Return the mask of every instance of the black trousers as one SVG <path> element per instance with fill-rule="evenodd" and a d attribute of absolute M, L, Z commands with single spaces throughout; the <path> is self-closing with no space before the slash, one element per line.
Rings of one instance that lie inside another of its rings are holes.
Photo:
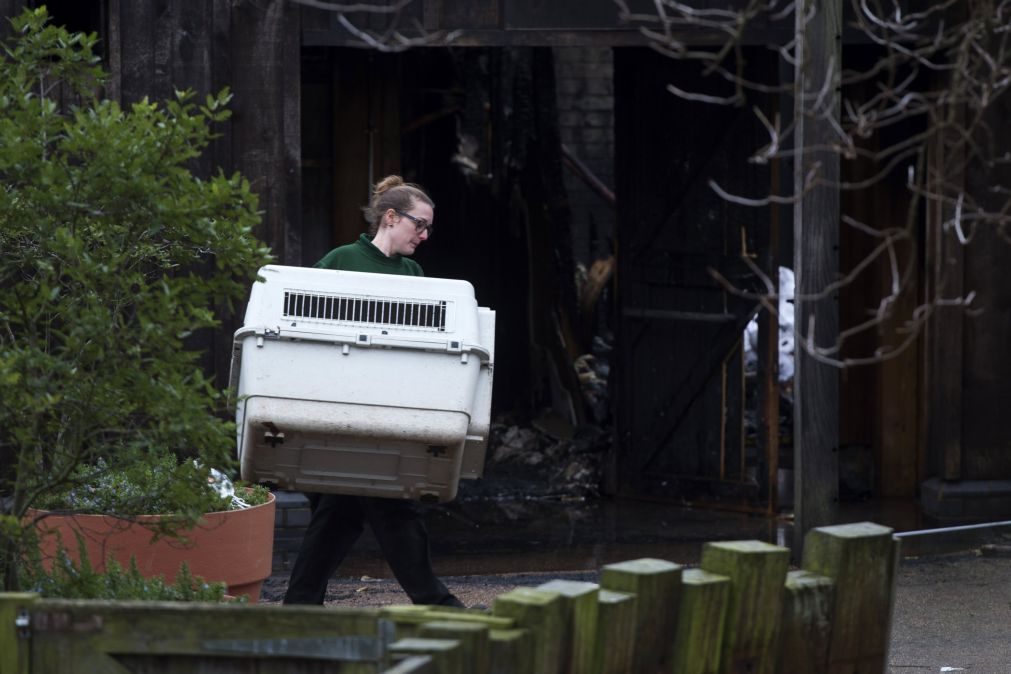
<path fill-rule="evenodd" d="M 330 494 L 307 494 L 312 512 L 310 522 L 293 567 L 284 604 L 323 604 L 328 582 L 363 531 L 365 522 L 369 524 L 394 575 L 414 604 L 462 606 L 460 602 L 435 575 L 431 565 L 427 528 L 416 505 L 413 501 Z"/>

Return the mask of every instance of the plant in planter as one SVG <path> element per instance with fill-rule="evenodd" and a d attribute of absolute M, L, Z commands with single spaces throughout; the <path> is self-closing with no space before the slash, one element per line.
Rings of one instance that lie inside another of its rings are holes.
<path fill-rule="evenodd" d="M 36 562 L 31 558 L 26 566 L 28 581 L 21 586 L 39 591 L 45 596 L 55 588 L 88 588 L 99 583 L 103 587 L 133 586 L 116 581 L 117 569 L 128 568 L 151 581 L 158 590 L 157 579 L 163 577 L 170 588 L 190 573 L 213 582 L 220 582 L 229 595 L 257 601 L 262 583 L 271 573 L 274 514 L 274 496 L 263 486 L 233 488 L 223 475 L 216 476 L 217 482 L 197 494 L 203 514 L 192 528 L 184 519 L 171 514 L 172 503 L 166 499 L 160 503 L 144 498 L 146 506 L 152 513 L 128 517 L 89 513 L 118 513 L 131 510 L 131 503 L 145 493 L 165 494 L 176 469 L 176 457 L 167 456 L 149 466 L 140 476 L 109 470 L 95 477 L 93 465 L 82 468 L 92 480 L 87 484 L 47 495 L 28 515 L 40 537 Z M 76 564 L 81 577 L 96 576 L 101 582 L 58 582 L 62 576 L 74 577 Z M 106 467 L 101 459 L 97 467 Z"/>
<path fill-rule="evenodd" d="M 84 540 L 79 538 L 77 555 L 73 558 L 62 546 L 48 569 L 42 562 L 41 555 L 35 555 L 24 568 L 23 586 L 47 598 L 172 601 L 203 601 L 220 602 L 228 599 L 225 583 L 207 582 L 202 578 L 193 576 L 187 564 L 183 564 L 173 582 L 166 582 L 162 576 L 153 577 L 141 573 L 134 557 L 126 568 L 113 558 L 99 570 L 92 566 Z"/>
<path fill-rule="evenodd" d="M 255 196 L 240 175 L 197 177 L 190 169 L 214 138 L 210 126 L 227 118 L 228 91 L 208 96 L 200 105 L 189 91 L 162 105 L 143 100 L 126 109 L 96 95 L 105 77 L 92 50 L 98 38 L 50 26 L 45 9 L 28 10 L 12 21 L 13 33 L 0 58 L 0 418 L 0 590 L 18 589 L 18 569 L 36 531 L 26 514 L 52 492 L 82 492 L 112 473 L 140 486 L 153 465 L 163 466 L 165 480 L 128 494 L 108 514 L 131 520 L 155 511 L 173 514 L 155 525 L 161 532 L 176 531 L 197 522 L 207 509 L 207 483 L 211 467 L 231 467 L 235 425 L 222 413 L 225 397 L 202 372 L 192 336 L 218 324 L 212 306 L 230 309 L 234 300 L 244 297 L 257 269 L 270 260 L 269 250 L 252 235 L 259 221 Z"/>

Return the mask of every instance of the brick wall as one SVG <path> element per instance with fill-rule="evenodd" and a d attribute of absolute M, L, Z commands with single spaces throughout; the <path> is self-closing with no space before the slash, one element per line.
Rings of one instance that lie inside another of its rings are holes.
<path fill-rule="evenodd" d="M 608 187 L 614 190 L 613 73 L 612 49 L 597 47 L 570 47 L 554 49 L 560 132 L 562 143 Z M 592 260 L 610 255 L 615 221 L 614 208 L 570 171 L 565 170 L 565 184 L 573 214 L 573 245 L 575 261 L 588 265 Z"/>
<path fill-rule="evenodd" d="M 285 574 L 289 572 L 296 556 L 310 518 L 310 513 L 308 501 L 302 493 L 282 491 L 275 491 L 276 502 L 275 529 L 273 560 L 273 574 Z"/>

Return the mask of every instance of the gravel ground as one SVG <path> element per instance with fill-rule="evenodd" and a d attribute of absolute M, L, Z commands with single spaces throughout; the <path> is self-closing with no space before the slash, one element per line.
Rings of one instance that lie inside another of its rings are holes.
<path fill-rule="evenodd" d="M 543 573 L 521 573 L 473 576 L 443 576 L 442 580 L 453 593 L 468 607 L 492 607 L 495 597 L 518 587 L 533 587 L 555 579 L 575 580 L 597 582 L 598 572 L 581 572 Z M 370 607 L 411 603 L 394 578 L 352 577 L 342 577 L 331 580 L 324 605 L 346 607 Z M 276 604 L 281 602 L 287 585 L 287 577 L 274 576 L 268 579 L 263 586 L 260 603 Z"/>

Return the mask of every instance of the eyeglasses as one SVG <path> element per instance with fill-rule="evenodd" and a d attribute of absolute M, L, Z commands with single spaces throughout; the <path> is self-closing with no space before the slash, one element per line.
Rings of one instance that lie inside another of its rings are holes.
<path fill-rule="evenodd" d="M 400 210 L 394 209 L 396 213 L 408 219 L 414 223 L 416 228 L 416 232 L 420 234 L 422 232 L 427 230 L 430 237 L 434 231 L 434 225 L 430 224 L 426 219 L 415 216 Z"/>

